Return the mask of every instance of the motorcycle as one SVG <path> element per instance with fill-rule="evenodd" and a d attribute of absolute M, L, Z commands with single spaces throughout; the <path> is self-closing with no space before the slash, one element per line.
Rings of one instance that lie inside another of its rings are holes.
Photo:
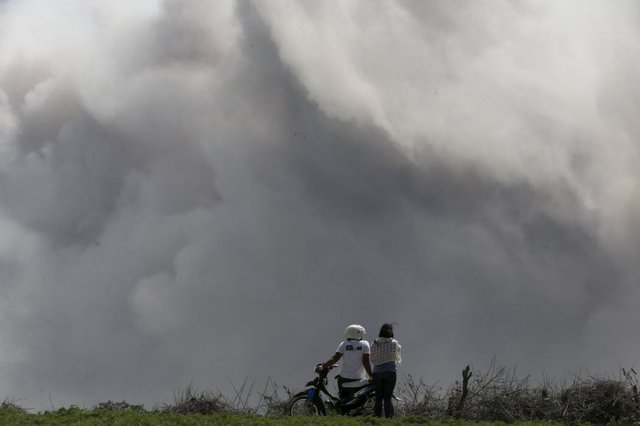
<path fill-rule="evenodd" d="M 327 415 L 327 411 L 330 410 L 342 415 L 347 415 L 351 416 L 360 415 L 371 415 L 373 412 L 373 408 L 375 397 L 374 387 L 370 380 L 362 380 L 344 383 L 342 387 L 347 388 L 357 389 L 354 393 L 342 399 L 335 396 L 327 389 L 329 371 L 339 366 L 335 365 L 327 369 L 319 371 L 316 378 L 306 383 L 306 389 L 293 396 L 290 403 L 288 413 L 291 415 Z"/>

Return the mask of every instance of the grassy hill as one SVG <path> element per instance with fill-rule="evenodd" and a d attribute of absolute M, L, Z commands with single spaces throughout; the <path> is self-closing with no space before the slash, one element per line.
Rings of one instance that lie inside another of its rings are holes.
<path fill-rule="evenodd" d="M 462 379 L 446 390 L 439 389 L 406 375 L 396 388 L 396 418 L 390 420 L 368 417 L 347 417 L 335 415 L 324 417 L 309 417 L 287 416 L 290 397 L 295 391 L 272 383 L 270 389 L 265 386 L 257 404 L 249 404 L 252 386 L 243 385 L 237 389 L 235 398 L 229 399 L 220 393 L 198 392 L 190 386 L 172 402 L 146 411 L 142 405 L 108 401 L 100 403 L 91 408 L 67 407 L 39 413 L 30 413 L 8 398 L 0 403 L 0 425 L 217 425 L 296 425 L 300 424 L 321 425 L 429 425 L 452 424 L 461 425 L 504 424 L 537 425 L 564 424 L 601 424 L 614 423 L 627 424 L 640 422 L 640 403 L 639 386 L 635 371 L 622 369 L 619 377 L 576 376 L 572 382 L 559 384 L 549 380 L 539 384 L 531 385 L 528 378 L 517 378 L 515 370 L 493 365 L 485 372 L 464 368 Z"/>

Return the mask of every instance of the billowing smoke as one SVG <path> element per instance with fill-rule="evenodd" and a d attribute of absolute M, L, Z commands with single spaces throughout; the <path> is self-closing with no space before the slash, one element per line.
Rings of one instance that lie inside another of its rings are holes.
<path fill-rule="evenodd" d="M 259 383 L 269 376 L 294 388 L 308 378 L 314 363 L 330 356 L 348 323 L 361 322 L 373 336 L 382 322 L 393 321 L 404 350 L 404 371 L 447 386 L 467 363 L 484 366 L 493 356 L 533 375 L 565 375 L 583 367 L 602 373 L 636 365 L 640 350 L 636 331 L 640 240 L 639 124 L 640 11 L 636 2 L 556 1 L 343 1 L 339 2 L 179 0 L 125 2 L 12 0 L 0 1 L 0 396 L 16 398 L 28 407 L 93 403 L 112 398 L 150 405 L 171 400 L 173 391 L 190 383 L 201 389 L 224 389 L 246 377 Z"/>

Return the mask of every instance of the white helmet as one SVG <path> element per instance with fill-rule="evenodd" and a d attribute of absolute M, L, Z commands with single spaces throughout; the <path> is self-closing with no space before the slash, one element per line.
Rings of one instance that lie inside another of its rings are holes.
<path fill-rule="evenodd" d="M 345 337 L 346 339 L 357 340 L 361 340 L 365 337 L 366 332 L 365 328 L 360 325 L 356 324 L 353 324 L 348 326 L 345 330 Z"/>

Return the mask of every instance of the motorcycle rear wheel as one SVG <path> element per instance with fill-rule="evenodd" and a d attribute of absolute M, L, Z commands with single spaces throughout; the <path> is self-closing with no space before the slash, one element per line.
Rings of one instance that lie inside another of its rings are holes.
<path fill-rule="evenodd" d="M 375 401 L 374 397 L 369 397 L 365 403 L 362 408 L 362 415 L 367 416 L 372 416 L 373 414 L 374 405 Z"/>

